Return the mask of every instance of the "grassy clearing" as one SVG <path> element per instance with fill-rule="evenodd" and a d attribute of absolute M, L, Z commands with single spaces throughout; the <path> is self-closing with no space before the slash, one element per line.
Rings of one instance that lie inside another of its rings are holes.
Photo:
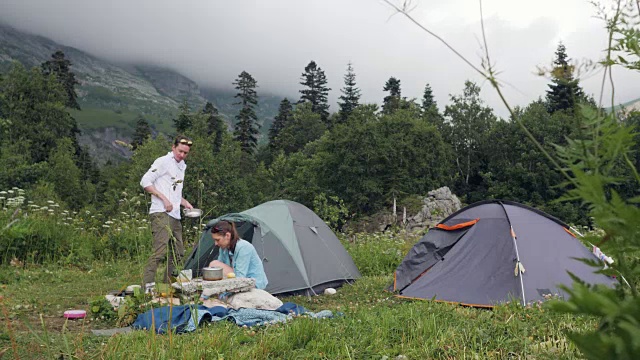
<path fill-rule="evenodd" d="M 82 130 L 88 130 L 101 129 L 109 127 L 115 128 L 120 130 L 124 133 L 131 136 L 135 130 L 137 117 L 141 114 L 139 112 L 127 109 L 120 109 L 104 108 L 89 106 L 85 106 L 81 111 L 71 110 L 70 112 L 77 121 Z M 162 118 L 156 115 L 145 113 L 143 116 L 161 132 L 170 132 L 173 125 L 170 117 Z"/>
<path fill-rule="evenodd" d="M 125 358 L 158 359 L 246 358 L 253 359 L 276 358 L 329 359 L 391 359 L 402 355 L 409 359 L 455 359 L 460 358 L 489 359 L 571 359 L 580 357 L 576 348 L 566 340 L 565 332 L 593 329 L 596 325 L 595 319 L 558 314 L 539 307 L 525 309 L 517 305 L 505 305 L 492 310 L 484 310 L 428 301 L 401 300 L 382 290 L 391 282 L 391 274 L 420 235 L 403 233 L 345 235 L 341 240 L 364 276 L 354 284 L 342 287 L 334 296 L 298 297 L 281 299 L 301 304 L 312 311 L 331 310 L 344 316 L 319 320 L 301 317 L 284 324 L 247 329 L 225 322 L 207 325 L 190 334 L 161 336 L 141 331 L 109 337 L 94 337 L 89 330 L 117 327 L 118 314 L 108 309 L 82 321 L 64 321 L 63 312 L 69 309 L 84 309 L 90 314 L 96 299 L 101 299 L 110 291 L 141 283 L 143 268 L 151 241 L 147 220 L 130 206 L 134 201 L 123 201 L 120 214 L 108 217 L 87 210 L 77 213 L 62 209 L 52 200 L 41 203 L 25 200 L 19 188 L 1 192 L 4 208 L 0 213 L 0 308 L 4 325 L 0 332 L 0 357 L 19 359 L 118 359 Z M 185 239 L 195 240 L 199 236 L 198 227 L 185 224 Z M 22 203 L 24 214 L 12 208 Z"/>
<path fill-rule="evenodd" d="M 391 279 L 389 269 L 397 259 L 397 251 L 410 245 L 414 238 L 402 239 L 398 236 L 364 235 L 345 243 L 365 277 L 353 285 L 342 287 L 335 296 L 297 297 L 282 299 L 300 304 L 313 311 L 327 309 L 345 314 L 332 319 L 297 318 L 285 324 L 249 329 L 244 329 L 226 321 L 208 325 L 191 334 L 161 336 L 143 331 L 109 337 L 96 337 L 90 334 L 90 329 L 115 327 L 115 320 L 91 319 L 65 322 L 61 313 L 70 308 L 88 309 L 90 300 L 127 285 L 141 282 L 144 255 L 133 261 L 97 262 L 81 267 L 53 265 L 29 265 L 25 268 L 6 266 L 0 268 L 2 283 L 2 308 L 5 325 L 0 335 L 0 351 L 5 351 L 6 358 L 66 358 L 93 359 L 129 358 L 150 359 L 252 358 L 357 359 L 405 356 L 410 359 L 492 358 L 571 359 L 579 357 L 576 348 L 565 339 L 565 331 L 593 328 L 596 324 L 592 319 L 556 314 L 540 308 L 524 309 L 516 305 L 506 305 L 490 311 L 428 301 L 411 301 L 398 299 L 383 290 Z M 374 263 L 387 265 L 376 267 Z"/>

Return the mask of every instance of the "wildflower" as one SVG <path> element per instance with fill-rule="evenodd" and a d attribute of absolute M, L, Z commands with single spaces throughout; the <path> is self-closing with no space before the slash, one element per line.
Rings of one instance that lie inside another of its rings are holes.
<path fill-rule="evenodd" d="M 105 228 L 110 228 L 110 226 L 105 224 L 103 224 L 102 227 Z"/>
<path fill-rule="evenodd" d="M 107 220 L 109 221 L 105 221 L 105 224 L 113 224 L 113 221 Z"/>
<path fill-rule="evenodd" d="M 12 194 L 15 192 L 12 190 L 8 190 L 8 192 L 7 190 L 8 194 Z"/>
<path fill-rule="evenodd" d="M 48 209 L 48 212 L 52 213 L 53 212 L 56 210 L 52 209 Z"/>
<path fill-rule="evenodd" d="M 5 191 L 0 191 L 0 195 L 5 195 L 8 193 Z"/>
<path fill-rule="evenodd" d="M 0 195 L 0 200 L 5 200 L 6 198 L 7 197 L 1 196 Z"/>
<path fill-rule="evenodd" d="M 54 204 L 56 202 L 49 200 L 48 199 L 47 203 L 52 204 Z"/>

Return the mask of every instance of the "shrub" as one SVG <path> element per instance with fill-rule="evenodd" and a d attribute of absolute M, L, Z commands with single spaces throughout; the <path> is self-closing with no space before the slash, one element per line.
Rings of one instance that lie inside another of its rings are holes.
<path fill-rule="evenodd" d="M 343 244 L 353 259 L 357 268 L 363 276 L 386 276 L 393 273 L 418 238 L 416 235 L 410 235 L 404 232 L 394 233 L 382 233 L 346 235 L 341 236 Z"/>

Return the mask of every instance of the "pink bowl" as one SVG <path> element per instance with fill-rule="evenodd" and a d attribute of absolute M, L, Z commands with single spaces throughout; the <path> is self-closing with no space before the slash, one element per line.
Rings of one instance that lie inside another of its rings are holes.
<path fill-rule="evenodd" d="M 66 318 L 71 319 L 75 319 L 84 318 L 86 315 L 86 311 L 84 310 L 67 310 L 69 311 L 65 311 L 63 316 Z"/>

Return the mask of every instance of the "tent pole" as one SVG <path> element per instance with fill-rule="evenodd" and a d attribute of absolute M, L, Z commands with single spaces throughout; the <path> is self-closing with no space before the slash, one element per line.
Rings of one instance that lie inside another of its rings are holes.
<path fill-rule="evenodd" d="M 523 282 L 523 274 L 520 270 L 521 263 L 520 261 L 518 249 L 516 236 L 512 226 L 510 220 L 503 203 L 500 200 L 499 203 L 503 209 L 510 228 L 511 236 L 513 241 L 514 247 L 516 254 L 516 274 L 520 279 L 521 290 L 522 296 L 522 305 L 526 307 L 526 303 L 525 292 Z"/>

